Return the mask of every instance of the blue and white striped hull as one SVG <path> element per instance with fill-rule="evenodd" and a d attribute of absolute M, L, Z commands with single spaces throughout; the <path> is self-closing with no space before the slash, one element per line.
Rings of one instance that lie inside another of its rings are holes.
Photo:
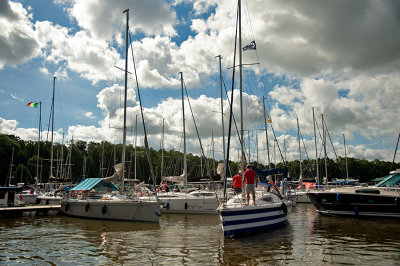
<path fill-rule="evenodd" d="M 217 209 L 221 220 L 224 236 L 231 236 L 239 234 L 244 234 L 276 227 L 283 225 L 287 223 L 287 211 L 285 212 L 281 203 L 273 203 L 275 204 L 270 204 L 258 206 L 235 206 L 229 207 L 223 206 Z"/>

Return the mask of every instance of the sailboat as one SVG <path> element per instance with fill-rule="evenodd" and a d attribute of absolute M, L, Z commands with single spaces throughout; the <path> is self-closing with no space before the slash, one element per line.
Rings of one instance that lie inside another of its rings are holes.
<path fill-rule="evenodd" d="M 216 210 L 219 204 L 216 193 L 212 191 L 196 191 L 188 192 L 187 187 L 187 169 L 186 146 L 186 128 L 185 123 L 184 98 L 183 73 L 180 71 L 181 78 L 182 100 L 183 133 L 183 140 L 184 146 L 183 161 L 184 167 L 182 175 L 178 176 L 172 176 L 162 177 L 162 180 L 177 183 L 184 183 L 184 192 L 160 192 L 156 195 L 163 204 L 163 208 L 160 210 L 164 213 L 196 214 L 216 214 Z M 141 199 L 154 199 L 156 196 L 145 196 Z"/>
<path fill-rule="evenodd" d="M 274 190 L 274 186 L 268 186 L 261 191 L 256 191 L 255 205 L 245 205 L 245 199 L 239 195 L 227 200 L 226 196 L 217 210 L 220 218 L 224 236 L 231 237 L 235 235 L 249 233 L 276 227 L 287 223 L 287 214 L 291 207 L 291 201 L 284 201 L 278 191 Z M 238 18 L 239 56 L 240 96 L 241 127 L 240 131 L 241 138 L 241 173 L 244 173 L 244 166 L 243 133 L 243 116 L 242 93 L 242 55 L 241 32 L 241 0 L 238 0 Z M 228 175 L 229 151 L 232 119 L 233 97 L 233 85 L 230 110 L 228 138 L 225 173 L 225 179 Z M 226 195 L 226 180 L 225 180 L 224 193 Z M 234 63 L 235 66 L 235 58 Z"/>
<path fill-rule="evenodd" d="M 63 200 L 61 208 L 62 212 L 68 215 L 88 218 L 107 219 L 133 221 L 150 222 L 158 222 L 161 215 L 160 208 L 160 204 L 158 200 L 139 200 L 135 197 L 127 194 L 124 190 L 124 185 L 126 130 L 127 75 L 128 56 L 129 8 L 122 13 L 126 13 L 126 35 L 125 66 L 125 87 L 124 110 L 123 144 L 122 163 L 114 166 L 116 173 L 109 178 L 88 178 L 84 180 L 79 184 L 71 189 L 70 198 Z M 119 190 L 114 184 L 115 181 L 120 182 Z"/>

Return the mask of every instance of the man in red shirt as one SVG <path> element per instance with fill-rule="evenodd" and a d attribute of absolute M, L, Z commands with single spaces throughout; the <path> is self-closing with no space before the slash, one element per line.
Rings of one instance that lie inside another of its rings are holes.
<path fill-rule="evenodd" d="M 233 188 L 236 195 L 239 195 L 242 191 L 242 178 L 239 172 L 238 174 L 234 176 L 232 180 L 233 184 Z"/>
<path fill-rule="evenodd" d="M 246 185 L 246 205 L 249 205 L 249 201 L 250 199 L 249 195 L 251 192 L 253 200 L 255 206 L 255 186 L 257 182 L 256 177 L 256 172 L 251 169 L 251 164 L 247 165 L 247 169 L 244 173 L 244 177 Z"/>

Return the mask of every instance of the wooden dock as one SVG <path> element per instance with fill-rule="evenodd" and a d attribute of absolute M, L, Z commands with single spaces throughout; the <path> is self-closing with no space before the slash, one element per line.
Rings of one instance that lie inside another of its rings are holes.
<path fill-rule="evenodd" d="M 50 211 L 51 213 L 56 214 L 60 211 L 61 205 L 29 205 L 29 206 L 7 207 L 1 207 L 0 210 L 0 217 L 3 218 L 21 216 L 33 216 L 37 214 L 42 215 L 48 215 Z"/>

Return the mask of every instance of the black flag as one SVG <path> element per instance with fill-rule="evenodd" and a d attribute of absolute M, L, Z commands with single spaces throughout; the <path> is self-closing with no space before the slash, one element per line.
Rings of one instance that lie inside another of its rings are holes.
<path fill-rule="evenodd" d="M 247 45 L 244 47 L 243 46 L 243 51 L 245 51 L 249 49 L 250 50 L 256 50 L 256 45 L 255 41 L 253 41 Z"/>

